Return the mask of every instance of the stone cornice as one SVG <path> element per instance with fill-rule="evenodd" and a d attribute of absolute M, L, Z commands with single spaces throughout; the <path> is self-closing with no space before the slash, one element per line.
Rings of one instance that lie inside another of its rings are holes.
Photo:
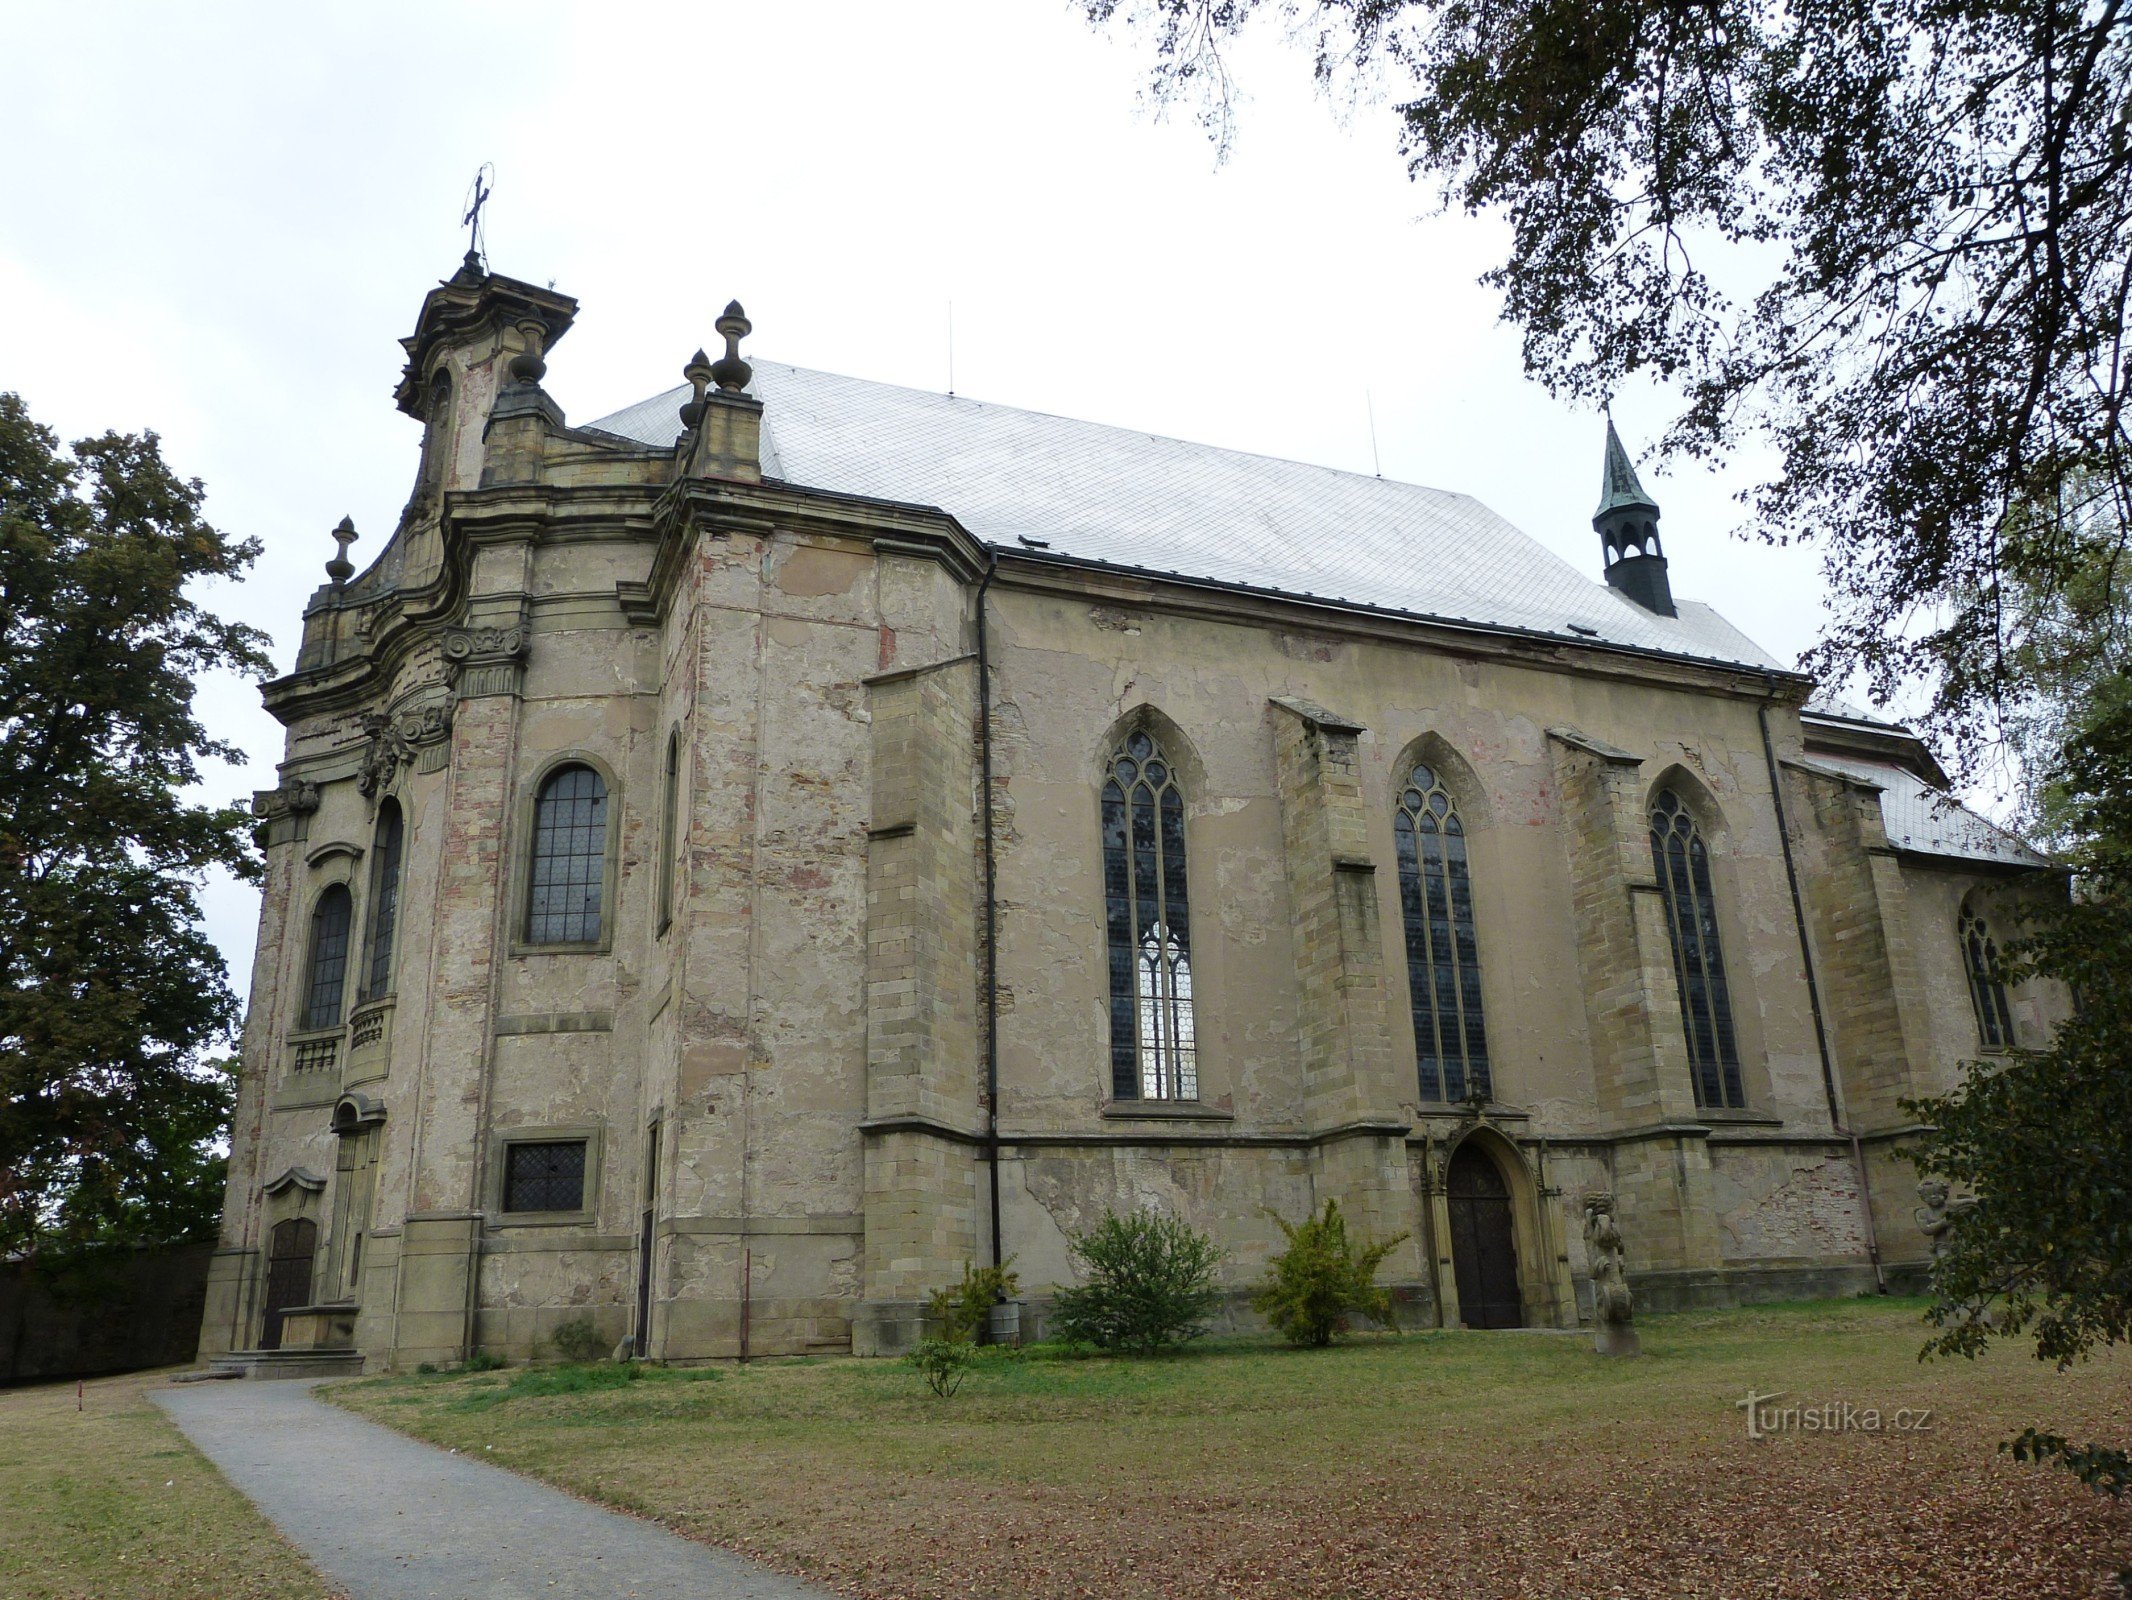
<path fill-rule="evenodd" d="M 1813 689 L 1813 680 L 1801 674 L 1590 640 L 1574 640 L 1509 626 L 1422 617 L 1350 602 L 1323 601 L 1207 580 L 998 548 L 995 591 L 1010 589 L 1250 626 L 1298 628 L 1348 639 L 1428 648 L 1442 653 L 1529 667 L 1537 670 L 1650 684 L 1658 683 L 1761 700 L 1769 700 L 1774 684 L 1779 701 L 1799 705 Z"/>

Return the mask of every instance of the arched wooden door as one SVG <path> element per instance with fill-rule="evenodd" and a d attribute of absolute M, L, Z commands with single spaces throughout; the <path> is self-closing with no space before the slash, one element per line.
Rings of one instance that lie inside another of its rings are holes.
<path fill-rule="evenodd" d="M 269 1244 L 263 1325 L 259 1348 L 270 1350 L 280 1348 L 286 1312 L 310 1303 L 318 1230 L 314 1220 L 298 1218 L 281 1221 L 272 1230 Z"/>
<path fill-rule="evenodd" d="M 1514 1327 L 1523 1325 L 1509 1190 L 1498 1167 L 1487 1155 L 1468 1142 L 1453 1154 L 1447 1176 L 1447 1198 L 1453 1260 L 1461 1321 L 1470 1328 Z"/>

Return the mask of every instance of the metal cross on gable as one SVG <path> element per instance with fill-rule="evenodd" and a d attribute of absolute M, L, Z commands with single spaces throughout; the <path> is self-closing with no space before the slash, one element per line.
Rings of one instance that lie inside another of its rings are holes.
<path fill-rule="evenodd" d="M 484 163 L 478 168 L 468 192 L 466 209 L 462 217 L 462 225 L 470 227 L 469 255 L 483 256 L 482 210 L 491 196 L 494 171 L 492 163 Z"/>

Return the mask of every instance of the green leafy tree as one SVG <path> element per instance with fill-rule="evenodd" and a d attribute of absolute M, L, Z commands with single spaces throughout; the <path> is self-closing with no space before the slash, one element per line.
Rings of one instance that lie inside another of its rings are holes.
<path fill-rule="evenodd" d="M 1086 1282 L 1057 1290 L 1050 1325 L 1066 1342 L 1145 1355 L 1202 1335 L 1223 1298 L 1216 1279 L 1224 1252 L 1205 1234 L 1176 1219 L 1151 1211 L 1139 1211 L 1124 1216 L 1108 1211 L 1095 1228 L 1072 1239 L 1072 1251 L 1083 1267 Z"/>
<path fill-rule="evenodd" d="M 2119 0 L 1711 0 L 1565 4 L 1558 0 L 1080 0 L 1094 22 L 1128 19 L 1153 43 L 1157 95 L 1191 98 L 1224 142 L 1233 124 L 1226 48 L 1238 31 L 1269 12 L 1312 48 L 1317 76 L 1393 96 L 1412 175 L 1440 185 L 1446 204 L 1507 219 L 1510 244 L 1485 280 L 1523 334 L 1527 371 L 1559 394 L 1596 402 L 1640 376 L 1675 386 L 1685 400 L 1668 448 L 1711 458 L 1758 434 L 1779 450 L 1783 471 L 1754 496 L 1754 524 L 1764 538 L 1817 540 L 1825 552 L 1835 617 L 1812 661 L 1839 678 L 1858 668 L 1882 697 L 1915 680 L 1933 691 L 1927 727 L 1950 737 L 1950 757 L 1977 748 L 1976 725 L 2022 691 L 2004 601 L 2009 560 L 2046 588 L 2084 567 L 2080 534 L 2100 508 L 2120 555 L 2132 525 L 2131 370 L 2123 345 L 2132 293 L 2132 10 Z M 2121 559 L 2098 571 L 2115 587 L 2132 569 Z"/>
<path fill-rule="evenodd" d="M 1935 1269 L 1932 1354 L 1976 1356 L 1994 1339 L 2032 1336 L 2036 1355 L 2063 1368 L 2132 1335 L 2132 674 L 2096 682 L 2085 701 L 2061 719 L 2065 741 L 2047 771 L 2048 806 L 2075 871 L 2076 894 L 2062 904 L 2041 903 L 2010 950 L 2009 979 L 2039 972 L 2070 984 L 2079 1006 L 2044 1048 L 2001 1065 L 1972 1062 L 1958 1091 L 1910 1108 L 1937 1130 L 1914 1156 L 1922 1170 L 1974 1198 L 1958 1210 Z M 2055 1461 L 2113 1495 L 2132 1487 L 2132 1457 L 2121 1443 L 2080 1444 L 2033 1428 L 2006 1446 L 2023 1459 Z"/>
<path fill-rule="evenodd" d="M 257 554 L 256 543 L 227 539 L 200 516 L 203 487 L 170 471 L 155 436 L 102 435 L 63 449 L 14 394 L 0 394 L 0 1257 L 210 1236 L 220 1204 L 219 1155 L 232 1095 L 223 1059 L 239 1016 L 220 958 L 200 927 L 198 883 L 210 867 L 257 874 L 245 811 L 187 800 L 204 758 L 235 759 L 237 751 L 209 736 L 193 712 L 194 680 L 207 671 L 265 672 L 264 638 L 254 629 L 210 615 L 188 592 L 202 580 L 238 578 Z"/>
<path fill-rule="evenodd" d="M 1350 1237 L 1336 1200 L 1327 1199 L 1323 1215 L 1312 1215 L 1298 1226 L 1276 1216 L 1289 1247 L 1271 1261 L 1265 1278 L 1253 1293 L 1251 1304 L 1292 1344 L 1327 1347 L 1337 1334 L 1348 1331 L 1357 1315 L 1388 1326 L 1394 1322 L 1390 1293 L 1374 1282 L 1379 1265 L 1409 1235 L 1404 1232 L 1374 1243 Z"/>

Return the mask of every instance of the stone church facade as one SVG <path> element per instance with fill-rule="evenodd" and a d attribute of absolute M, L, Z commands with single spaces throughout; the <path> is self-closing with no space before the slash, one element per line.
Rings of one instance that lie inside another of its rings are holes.
<path fill-rule="evenodd" d="M 1913 1280 L 1923 1257 L 1901 1100 L 1947 1087 L 1965 1057 L 2042 1041 L 2059 1002 L 1998 981 L 1990 947 L 2011 898 L 2054 880 L 2033 850 L 1933 797 L 1942 777 L 1910 733 L 1841 708 L 1671 585 L 1653 504 L 1609 429 L 1595 582 L 1464 497 L 743 359 L 737 305 L 679 389 L 589 426 L 570 426 L 540 384 L 576 303 L 470 260 L 424 300 L 396 399 L 426 427 L 417 485 L 395 533 L 360 576 L 342 548 L 307 608 L 297 667 L 265 692 L 288 737 L 279 786 L 257 798 L 268 869 L 224 1216 L 202 1351 L 331 1351 L 374 1368 L 541 1352 L 568 1321 L 668 1360 L 903 1347 L 930 1292 L 998 1253 L 1013 1257 L 1038 1325 L 1050 1285 L 1073 1280 L 1068 1241 L 1110 1209 L 1161 1208 L 1213 1233 L 1241 1292 L 1294 1220 L 1330 1197 L 1371 1232 L 1409 1234 L 1384 1267 L 1410 1323 L 1572 1325 L 1589 1311 L 1579 1216 L 1587 1193 L 1614 1195 L 1635 1287 L 1655 1307 L 1856 1291 Z"/>

